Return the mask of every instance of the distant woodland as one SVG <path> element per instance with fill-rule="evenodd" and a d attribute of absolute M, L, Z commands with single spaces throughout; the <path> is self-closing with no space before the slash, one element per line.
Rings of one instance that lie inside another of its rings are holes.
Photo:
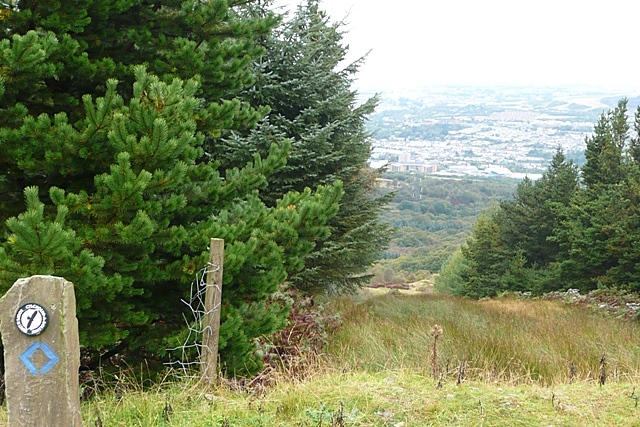
<path fill-rule="evenodd" d="M 373 269 L 373 283 L 394 282 L 407 282 L 428 278 L 434 273 L 438 273 L 444 264 L 466 240 L 476 219 L 485 209 L 502 201 L 512 198 L 517 187 L 518 180 L 503 178 L 440 178 L 428 175 L 399 172 L 388 172 L 382 176 L 386 180 L 380 191 L 394 194 L 394 199 L 382 213 L 382 220 L 393 226 L 394 234 L 387 251 L 382 254 L 382 259 Z"/>
<path fill-rule="evenodd" d="M 462 246 L 441 269 L 436 285 L 439 290 L 477 298 L 493 296 L 506 291 L 529 292 L 536 294 L 574 289 L 584 292 L 604 288 L 628 292 L 640 292 L 640 136 L 640 109 L 636 112 L 632 127 L 629 122 L 626 99 L 622 99 L 616 108 L 602 114 L 594 126 L 593 134 L 586 138 L 585 163 L 580 169 L 559 150 L 554 157 L 542 178 L 534 182 L 526 179 L 519 184 L 513 198 L 501 202 L 481 215 L 473 226 L 471 234 Z"/>

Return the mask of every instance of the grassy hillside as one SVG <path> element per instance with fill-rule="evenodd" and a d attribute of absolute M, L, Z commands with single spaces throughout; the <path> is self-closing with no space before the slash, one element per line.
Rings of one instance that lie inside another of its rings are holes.
<path fill-rule="evenodd" d="M 346 367 L 350 370 L 376 371 L 390 369 L 408 369 L 429 374 L 433 371 L 433 331 L 435 324 L 443 328 L 436 344 L 436 373 L 445 377 L 444 381 L 456 379 L 460 365 L 465 365 L 465 378 L 489 382 L 552 385 L 598 378 L 600 370 L 600 360 L 604 354 L 607 378 L 634 379 L 640 374 L 640 325 L 635 322 L 623 321 L 578 305 L 568 305 L 562 300 L 536 300 L 509 298 L 478 301 L 438 295 L 412 296 L 397 296 L 390 295 L 369 300 L 359 304 L 344 301 L 344 324 L 334 335 L 329 349 L 334 368 Z"/>
<path fill-rule="evenodd" d="M 225 382 L 213 389 L 205 389 L 188 380 L 141 386 L 139 381 L 130 380 L 124 375 L 118 378 L 116 390 L 100 392 L 82 404 L 86 426 L 395 426 L 632 426 L 640 424 L 636 386 L 640 378 L 640 325 L 577 305 L 569 305 L 559 300 L 533 300 L 509 298 L 475 301 L 435 295 L 415 296 L 386 295 L 358 302 L 348 299 L 332 301 L 331 309 L 341 313 L 341 325 L 330 335 L 327 349 L 321 356 L 307 359 L 310 363 L 294 377 L 283 371 L 270 371 L 252 381 Z M 0 425 L 6 424 L 6 411 L 0 412 Z"/>

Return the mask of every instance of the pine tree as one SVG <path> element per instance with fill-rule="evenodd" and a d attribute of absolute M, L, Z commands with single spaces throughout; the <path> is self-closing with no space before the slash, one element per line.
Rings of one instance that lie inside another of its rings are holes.
<path fill-rule="evenodd" d="M 584 184 L 588 187 L 613 184 L 621 181 L 622 175 L 623 151 L 627 142 L 629 127 L 627 120 L 627 99 L 622 99 L 614 110 L 602 114 L 594 128 L 594 134 L 585 139 L 586 146 L 585 155 L 587 162 L 582 168 L 582 177 Z"/>
<path fill-rule="evenodd" d="M 555 237 L 564 219 L 564 213 L 569 207 L 579 189 L 577 167 L 571 162 L 567 162 L 562 152 L 559 148 L 548 169 L 539 180 L 535 181 L 526 178 L 519 184 L 513 200 L 503 201 L 494 210 L 486 212 L 478 219 L 466 244 L 462 249 L 462 254 L 466 263 L 465 269 L 458 268 L 463 285 L 456 285 L 455 289 L 458 293 L 474 297 L 491 296 L 503 291 L 529 291 L 541 293 L 557 289 L 559 286 L 552 273 L 560 250 L 560 244 Z M 455 266 L 445 268 L 449 273 Z"/>
<path fill-rule="evenodd" d="M 558 211 L 569 206 L 573 197 L 579 189 L 578 168 L 571 162 L 567 162 L 562 150 L 558 149 L 547 170 L 540 179 L 535 182 L 526 178 L 519 184 L 513 201 L 501 201 L 500 206 L 503 213 L 501 224 L 501 235 L 504 242 L 514 251 L 521 251 L 526 261 L 527 266 L 545 267 L 555 261 L 559 249 L 557 243 L 550 239 L 559 225 Z"/>
<path fill-rule="evenodd" d="M 594 129 L 594 135 L 587 138 L 586 158 L 587 162 L 582 169 L 582 180 L 587 187 L 577 193 L 570 206 L 560 210 L 563 220 L 553 239 L 560 247 L 557 266 L 558 280 L 567 287 L 572 287 L 587 291 L 601 287 L 627 287 L 630 281 L 637 281 L 629 267 L 629 262 L 637 258 L 631 242 L 636 233 L 637 216 L 629 203 L 635 199 L 637 172 L 634 143 L 629 136 L 629 126 L 627 122 L 627 99 L 622 99 L 614 110 L 601 115 Z M 626 259 L 624 267 L 620 264 L 622 259 Z"/>
<path fill-rule="evenodd" d="M 308 253 L 330 233 L 326 223 L 336 213 L 342 192 L 341 183 L 285 194 L 267 206 L 260 197 L 270 175 L 283 166 L 290 148 L 286 143 L 270 145 L 264 156 L 256 154 L 235 168 L 221 169 L 211 150 L 215 136 L 227 130 L 251 128 L 269 109 L 252 107 L 234 97 L 240 89 L 253 82 L 251 63 L 262 50 L 256 43 L 277 21 L 270 13 L 259 19 L 250 12 L 251 2 L 140 1 L 77 1 L 63 2 L 24 2 L 2 9 L 0 51 L 2 94 L 0 101 L 0 195 L 0 223 L 5 225 L 6 240 L 0 244 L 0 294 L 18 277 L 36 274 L 57 274 L 75 283 L 84 360 L 90 368 L 117 352 L 122 355 L 161 358 L 167 343 L 184 329 L 184 299 L 198 269 L 206 266 L 209 237 L 226 239 L 223 306 L 220 348 L 223 368 L 232 375 L 256 372 L 261 362 L 255 350 L 255 339 L 285 325 L 287 306 L 270 298 L 289 274 L 300 270 Z"/>
<path fill-rule="evenodd" d="M 310 0 L 299 6 L 294 16 L 263 41 L 267 54 L 257 63 L 257 80 L 245 97 L 254 105 L 268 105 L 272 108 L 269 117 L 251 134 L 233 134 L 216 147 L 217 158 L 225 159 L 223 165 L 243 164 L 255 152 L 265 154 L 271 142 L 284 138 L 291 139 L 292 149 L 285 166 L 271 177 L 268 192 L 265 196 L 272 203 L 290 190 L 301 191 L 308 187 L 342 181 L 345 192 L 338 215 L 330 221 L 331 235 L 328 240 L 318 243 L 316 248 L 306 260 L 304 270 L 290 279 L 297 287 L 308 291 L 327 290 L 342 292 L 351 291 L 364 284 L 369 278 L 364 274 L 388 242 L 391 228 L 379 222 L 379 213 L 389 200 L 389 196 L 380 198 L 375 195 L 375 180 L 380 172 L 370 170 L 368 163 L 371 147 L 371 135 L 364 129 L 367 116 L 373 112 L 378 100 L 374 97 L 359 104 L 357 93 L 350 88 L 363 59 L 341 68 L 348 49 L 342 43 L 342 22 L 333 23 L 320 8 L 317 0 Z"/>
<path fill-rule="evenodd" d="M 475 298 L 489 297 L 494 296 L 505 289 L 502 283 L 503 278 L 514 261 L 522 258 L 520 254 L 514 254 L 505 244 L 500 235 L 500 219 L 501 211 L 497 207 L 486 211 L 481 214 L 473 226 L 472 235 L 467 239 L 466 244 L 462 246 L 461 250 L 466 266 L 461 272 L 463 285 L 459 292 L 463 295 Z"/>

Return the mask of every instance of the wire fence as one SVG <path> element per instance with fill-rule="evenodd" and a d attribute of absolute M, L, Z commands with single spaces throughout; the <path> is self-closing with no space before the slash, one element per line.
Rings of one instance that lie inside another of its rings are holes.
<path fill-rule="evenodd" d="M 185 378 L 200 378 L 205 362 L 202 358 L 204 351 L 211 352 L 218 349 L 203 347 L 202 338 L 206 330 L 211 333 L 210 326 L 204 326 L 204 321 L 210 314 L 220 310 L 220 302 L 208 310 L 205 303 L 205 297 L 209 288 L 213 288 L 214 292 L 221 293 L 221 285 L 216 283 L 208 284 L 207 279 L 211 273 L 219 272 L 222 267 L 208 262 L 207 266 L 198 271 L 190 287 L 190 297 L 188 301 L 182 299 L 181 302 L 187 306 L 191 319 L 188 314 L 184 314 L 184 320 L 187 326 L 187 335 L 183 340 L 182 345 L 166 349 L 170 356 L 170 360 L 167 365 L 181 372 Z"/>

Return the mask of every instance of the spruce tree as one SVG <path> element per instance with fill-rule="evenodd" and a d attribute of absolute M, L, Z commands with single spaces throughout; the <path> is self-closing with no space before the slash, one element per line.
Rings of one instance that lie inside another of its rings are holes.
<path fill-rule="evenodd" d="M 521 251 L 526 261 L 527 266 L 545 267 L 555 261 L 559 249 L 557 243 L 550 239 L 559 225 L 559 210 L 568 207 L 579 188 L 578 169 L 571 161 L 567 162 L 562 150 L 558 149 L 547 170 L 539 180 L 533 181 L 526 178 L 519 184 L 513 200 L 500 202 L 500 207 L 502 211 L 501 232 L 502 238 L 513 251 Z"/>
<path fill-rule="evenodd" d="M 298 274 L 290 278 L 295 286 L 306 291 L 330 290 L 340 292 L 352 291 L 366 283 L 369 277 L 364 274 L 387 244 L 390 237 L 390 228 L 379 221 L 379 214 L 390 198 L 375 196 L 375 180 L 380 172 L 370 170 L 368 163 L 371 147 L 371 136 L 365 128 L 367 117 L 373 112 L 378 100 L 376 96 L 359 103 L 357 92 L 350 88 L 364 58 L 345 66 L 343 62 L 348 48 L 342 44 L 342 22 L 334 22 L 321 10 L 318 0 L 309 0 L 299 6 L 294 15 L 263 40 L 266 53 L 256 65 L 256 82 L 244 96 L 253 105 L 269 105 L 272 113 L 253 132 L 241 134 L 236 133 L 224 139 L 224 143 L 216 146 L 216 156 L 224 160 L 222 165 L 235 165 L 245 163 L 252 153 L 266 153 L 270 143 L 284 137 L 291 141 L 292 147 L 286 166 L 274 173 L 270 180 L 268 191 L 264 196 L 272 203 L 290 190 L 300 191 L 340 180 L 344 183 L 345 196 L 341 199 L 339 214 L 330 221 L 331 234 L 328 240 L 320 242 L 305 261 L 305 268 Z"/>
<path fill-rule="evenodd" d="M 336 213 L 342 192 L 340 181 L 311 191 L 287 192 L 267 206 L 260 198 L 270 175 L 285 165 L 289 144 L 272 144 L 262 157 L 257 153 L 235 168 L 221 169 L 211 146 L 221 132 L 252 127 L 269 109 L 251 106 L 234 96 L 253 81 L 251 63 L 263 50 L 255 41 L 266 34 L 277 20 L 270 14 L 255 19 L 249 2 L 142 1 L 76 1 L 68 2 L 23 2 L 2 9 L 0 56 L 2 66 L 0 108 L 0 218 L 6 240 L 0 243 L 0 294 L 19 277 L 42 273 L 63 276 L 75 284 L 84 363 L 91 369 L 114 354 L 162 359 L 166 347 L 184 328 L 184 299 L 197 271 L 206 265 L 208 239 L 215 236 L 226 240 L 224 286 L 220 348 L 223 369 L 232 374 L 252 373 L 260 368 L 254 339 L 284 326 L 288 307 L 271 298 L 281 283 L 304 266 L 305 256 L 330 233 L 326 223 Z"/>
<path fill-rule="evenodd" d="M 629 288 L 636 289 L 640 281 L 635 266 L 640 259 L 633 243 L 637 234 L 638 215 L 635 208 L 638 175 L 636 142 L 629 134 L 626 99 L 622 99 L 614 110 L 602 114 L 595 127 L 593 136 L 587 138 L 586 158 L 587 162 L 582 169 L 582 178 L 586 188 L 577 193 L 569 207 L 561 210 L 563 218 L 562 223 L 553 239 L 560 244 L 557 267 L 558 281 L 568 287 L 572 287 L 587 291 L 601 287 Z"/>
<path fill-rule="evenodd" d="M 470 237 L 462 249 L 462 254 L 468 267 L 464 270 L 459 269 L 464 286 L 455 286 L 456 291 L 465 295 L 476 297 L 491 296 L 503 291 L 529 291 L 540 293 L 558 289 L 559 285 L 550 271 L 555 266 L 560 248 L 560 242 L 554 237 L 562 226 L 565 210 L 569 208 L 578 190 L 578 170 L 572 162 L 567 162 L 562 151 L 558 149 L 548 169 L 539 180 L 535 181 L 526 178 L 519 184 L 513 200 L 502 201 L 494 210 L 484 213 L 475 224 Z"/>
<path fill-rule="evenodd" d="M 585 139 L 586 146 L 585 155 L 587 162 L 582 168 L 582 179 L 586 187 L 619 183 L 622 178 L 623 173 L 621 169 L 623 160 L 623 152 L 627 143 L 629 128 L 627 121 L 627 99 L 622 99 L 614 110 L 602 114 L 594 128 L 594 134 Z"/>
<path fill-rule="evenodd" d="M 461 248 L 462 255 L 466 266 L 461 272 L 463 285 L 457 290 L 463 295 L 474 298 L 491 297 L 505 290 L 503 279 L 514 263 L 520 265 L 522 258 L 521 254 L 512 252 L 501 238 L 500 227 L 500 218 L 501 212 L 498 207 L 483 212 L 473 226 L 472 234 Z"/>

